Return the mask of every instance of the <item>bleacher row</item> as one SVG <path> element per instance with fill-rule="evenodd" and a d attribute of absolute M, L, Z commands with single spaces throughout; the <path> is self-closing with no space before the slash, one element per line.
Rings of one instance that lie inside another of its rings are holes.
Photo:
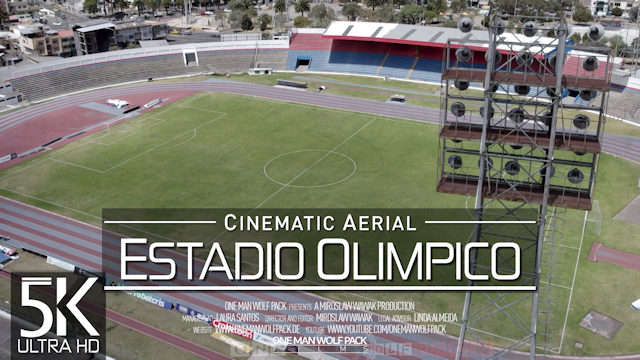
<path fill-rule="evenodd" d="M 286 50 L 261 50 L 256 54 L 256 50 L 236 50 L 234 51 L 218 51 L 198 52 L 199 65 L 185 66 L 182 53 L 169 55 L 129 59 L 68 68 L 11 80 L 12 84 L 16 90 L 22 92 L 29 101 L 35 101 L 73 92 L 115 84 L 146 79 L 150 78 L 176 76 L 210 72 L 244 72 L 253 67 L 256 59 L 266 59 L 283 69 L 286 58 Z"/>

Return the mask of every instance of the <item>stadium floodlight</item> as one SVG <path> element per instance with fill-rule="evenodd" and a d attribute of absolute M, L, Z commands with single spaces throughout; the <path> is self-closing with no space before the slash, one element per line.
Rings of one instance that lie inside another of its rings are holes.
<path fill-rule="evenodd" d="M 451 106 L 451 111 L 456 117 L 460 117 L 464 116 L 465 112 L 466 112 L 466 108 L 464 104 L 460 102 L 454 102 Z"/>
<path fill-rule="evenodd" d="M 518 107 L 519 108 L 514 108 L 508 111 L 508 116 L 513 122 L 517 123 L 521 123 L 524 119 L 525 112 L 522 108 Z"/>
<path fill-rule="evenodd" d="M 518 160 L 511 160 L 506 163 L 504 169 L 506 173 L 512 176 L 514 176 L 518 174 L 520 170 L 520 164 L 516 161 Z"/>
<path fill-rule="evenodd" d="M 549 165 L 548 170 L 548 175 L 549 177 L 553 177 L 555 174 L 555 167 L 553 165 Z"/>
<path fill-rule="evenodd" d="M 575 168 L 568 172 L 567 177 L 568 181 L 574 184 L 578 184 L 584 180 L 584 175 L 579 169 Z"/>
<path fill-rule="evenodd" d="M 493 117 L 495 113 L 494 108 L 491 106 L 489 106 L 489 118 L 493 118 Z M 481 106 L 479 111 L 481 116 L 485 117 L 484 116 L 484 106 Z"/>
<path fill-rule="evenodd" d="M 600 40 L 604 35 L 605 31 L 602 25 L 600 24 L 594 24 L 589 27 L 588 32 L 588 36 L 591 40 L 596 41 Z"/>
<path fill-rule="evenodd" d="M 592 90 L 582 90 L 580 93 L 580 97 L 584 100 L 588 101 L 592 100 L 596 97 L 597 93 L 596 91 Z"/>
<path fill-rule="evenodd" d="M 595 56 L 589 56 L 585 58 L 584 58 L 582 62 L 582 66 L 585 71 L 594 71 L 598 68 L 599 64 L 599 62 Z"/>
<path fill-rule="evenodd" d="M 529 94 L 530 90 L 530 87 L 526 85 L 515 85 L 514 88 L 517 94 L 521 95 L 525 95 Z"/>
<path fill-rule="evenodd" d="M 500 52 L 496 51 L 494 53 L 494 65 L 498 65 L 501 61 L 502 59 L 502 55 Z M 486 52 L 485 55 L 485 59 L 487 62 L 488 64 L 489 60 L 489 52 Z"/>
<path fill-rule="evenodd" d="M 469 82 L 464 80 L 455 80 L 454 82 L 454 86 L 458 89 L 462 91 L 466 90 L 469 86 Z"/>
<path fill-rule="evenodd" d="M 570 24 L 564 23 L 558 23 L 554 28 L 555 35 L 559 37 L 563 32 L 567 34 L 570 34 L 572 30 L 572 28 Z"/>
<path fill-rule="evenodd" d="M 573 122 L 574 126 L 579 129 L 585 129 L 589 127 L 590 121 L 589 117 L 583 114 L 579 114 L 574 117 Z"/>
<path fill-rule="evenodd" d="M 550 67 L 555 68 L 557 59 L 557 52 L 553 52 L 553 53 L 549 55 L 547 59 L 547 63 Z"/>
<path fill-rule="evenodd" d="M 462 160 L 460 156 L 454 154 L 449 157 L 447 162 L 452 169 L 456 170 L 462 167 Z"/>
<path fill-rule="evenodd" d="M 467 62 L 471 59 L 472 53 L 472 52 L 469 48 L 465 47 L 461 47 L 456 50 L 455 55 L 458 62 Z"/>
<path fill-rule="evenodd" d="M 499 87 L 499 85 L 494 83 L 495 84 L 491 84 L 488 90 L 490 93 L 494 93 L 498 91 Z"/>
<path fill-rule="evenodd" d="M 493 167 L 493 160 L 491 158 L 487 158 L 488 164 L 491 166 L 489 167 Z M 477 166 L 480 167 L 480 159 L 478 159 Z"/>
<path fill-rule="evenodd" d="M 511 144 L 510 147 L 515 150 L 519 150 L 523 148 L 523 146 L 521 145 Z"/>
<path fill-rule="evenodd" d="M 586 153 L 585 152 L 575 151 L 574 153 L 578 156 L 584 156 Z"/>
<path fill-rule="evenodd" d="M 544 125 L 549 126 L 551 125 L 552 117 L 553 113 L 551 111 L 547 111 L 546 113 L 541 116 L 540 120 Z"/>
<path fill-rule="evenodd" d="M 499 35 L 503 34 L 506 29 L 506 25 L 505 22 L 500 19 L 495 19 L 493 25 L 492 23 L 491 29 L 494 34 Z"/>
<path fill-rule="evenodd" d="M 522 49 L 517 53 L 516 57 L 516 61 L 518 65 L 527 67 L 532 65 L 534 59 L 533 58 L 533 54 L 532 56 L 531 52 L 526 49 Z"/>
<path fill-rule="evenodd" d="M 463 17 L 458 21 L 457 26 L 460 31 L 464 33 L 466 33 L 470 32 L 473 28 L 474 23 L 472 19 L 468 17 Z"/>
<path fill-rule="evenodd" d="M 523 25 L 522 32 L 525 36 L 530 37 L 532 37 L 536 35 L 538 31 L 538 25 L 536 22 L 532 21 L 528 21 Z"/>

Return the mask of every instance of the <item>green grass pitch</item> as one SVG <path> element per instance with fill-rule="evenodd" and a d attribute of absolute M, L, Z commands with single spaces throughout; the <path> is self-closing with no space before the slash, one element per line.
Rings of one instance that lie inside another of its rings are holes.
<path fill-rule="evenodd" d="M 0 172 L 0 194 L 96 224 L 104 207 L 233 207 L 256 208 L 302 207 L 439 208 L 465 207 L 466 198 L 459 196 L 436 193 L 438 141 L 438 129 L 436 125 L 243 96 L 214 93 L 200 93 L 130 120 Z M 640 232 L 637 226 L 613 220 L 613 216 L 640 192 L 637 186 L 640 165 L 603 154 L 600 161 L 596 198 L 600 203 L 603 219 L 601 236 L 596 235 L 593 224 L 589 223 L 582 238 L 584 212 L 568 210 L 554 261 L 552 328 L 549 340 L 561 354 L 592 355 L 640 352 L 640 342 L 635 341 L 640 329 L 640 314 L 628 305 L 639 296 L 640 281 L 637 273 L 608 264 L 587 262 L 586 257 L 593 241 L 597 240 L 618 249 L 640 253 Z M 343 292 L 323 294 L 338 299 L 352 299 L 364 296 L 376 299 L 414 299 L 420 312 L 461 312 L 464 293 L 378 293 L 352 294 Z M 607 340 L 578 327 L 577 323 L 592 307 L 625 323 L 615 338 Z M 502 323 L 486 321 L 479 330 L 500 335 Z M 585 343 L 585 349 L 576 349 L 572 345 L 575 340 Z M 455 336 L 459 328 L 450 326 L 448 331 Z M 495 344 L 504 340 L 495 335 Z"/>

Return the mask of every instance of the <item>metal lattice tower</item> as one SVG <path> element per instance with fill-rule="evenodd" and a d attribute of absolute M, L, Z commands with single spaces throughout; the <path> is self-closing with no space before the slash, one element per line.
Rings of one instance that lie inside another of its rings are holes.
<path fill-rule="evenodd" d="M 493 243 L 500 241 L 517 242 L 522 250 L 522 262 L 529 264 L 516 285 L 536 285 L 536 291 L 520 292 L 466 292 L 456 358 L 498 359 L 512 351 L 527 351 L 534 360 L 537 347 L 546 353 L 550 348 L 547 339 L 551 338 L 552 300 L 548 297 L 539 310 L 540 284 L 544 256 L 545 278 L 550 284 L 554 241 L 560 234 L 555 231 L 563 219 L 565 208 L 591 210 L 597 165 L 602 142 L 604 113 L 612 63 L 607 48 L 576 47 L 567 42 L 568 27 L 563 16 L 555 26 L 541 26 L 530 20 L 516 28 L 523 34 L 507 33 L 505 23 L 493 13 L 487 39 L 472 33 L 461 40 L 450 39 L 444 49 L 442 83 L 439 173 L 438 192 L 475 196 L 474 219 L 536 220 L 536 224 L 506 229 L 488 224 L 476 224 L 469 240 Z M 474 275 L 487 273 L 484 256 L 475 253 L 472 268 Z M 458 29 L 468 33 L 473 25 L 470 19 L 462 19 Z M 480 83 L 484 90 L 482 96 L 474 95 L 468 88 Z M 513 265 L 514 258 L 503 258 L 500 265 L 506 269 Z M 568 91 L 580 94 L 576 101 L 569 103 L 566 96 Z M 597 39 L 601 29 L 596 26 L 591 35 Z M 583 51 L 594 51 L 607 54 L 597 56 Z M 598 112 L 597 116 L 583 112 L 587 109 Z M 542 250 L 545 239 L 549 244 Z"/>

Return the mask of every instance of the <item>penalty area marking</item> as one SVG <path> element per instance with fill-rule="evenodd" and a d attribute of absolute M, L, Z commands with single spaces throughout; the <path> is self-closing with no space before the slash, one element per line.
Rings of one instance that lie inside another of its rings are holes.
<path fill-rule="evenodd" d="M 269 160 L 264 166 L 263 171 L 266 177 L 270 180 L 278 184 L 286 187 L 305 188 L 317 188 L 326 187 L 338 184 L 343 182 L 347 180 L 353 176 L 357 170 L 357 165 L 355 161 L 349 156 L 339 152 L 329 150 L 311 149 L 305 149 L 303 150 L 298 150 L 285 153 L 277 156 Z M 277 180 L 269 175 L 268 168 L 272 162 L 289 155 L 301 153 L 305 153 L 306 152 L 320 152 L 325 154 L 321 159 L 317 161 L 308 168 L 310 168 L 317 164 L 329 155 L 334 154 L 338 155 L 350 161 L 353 165 L 353 169 L 350 174 L 343 178 L 334 182 L 325 184 L 315 185 L 293 185 L 290 183 L 285 183 Z"/>

